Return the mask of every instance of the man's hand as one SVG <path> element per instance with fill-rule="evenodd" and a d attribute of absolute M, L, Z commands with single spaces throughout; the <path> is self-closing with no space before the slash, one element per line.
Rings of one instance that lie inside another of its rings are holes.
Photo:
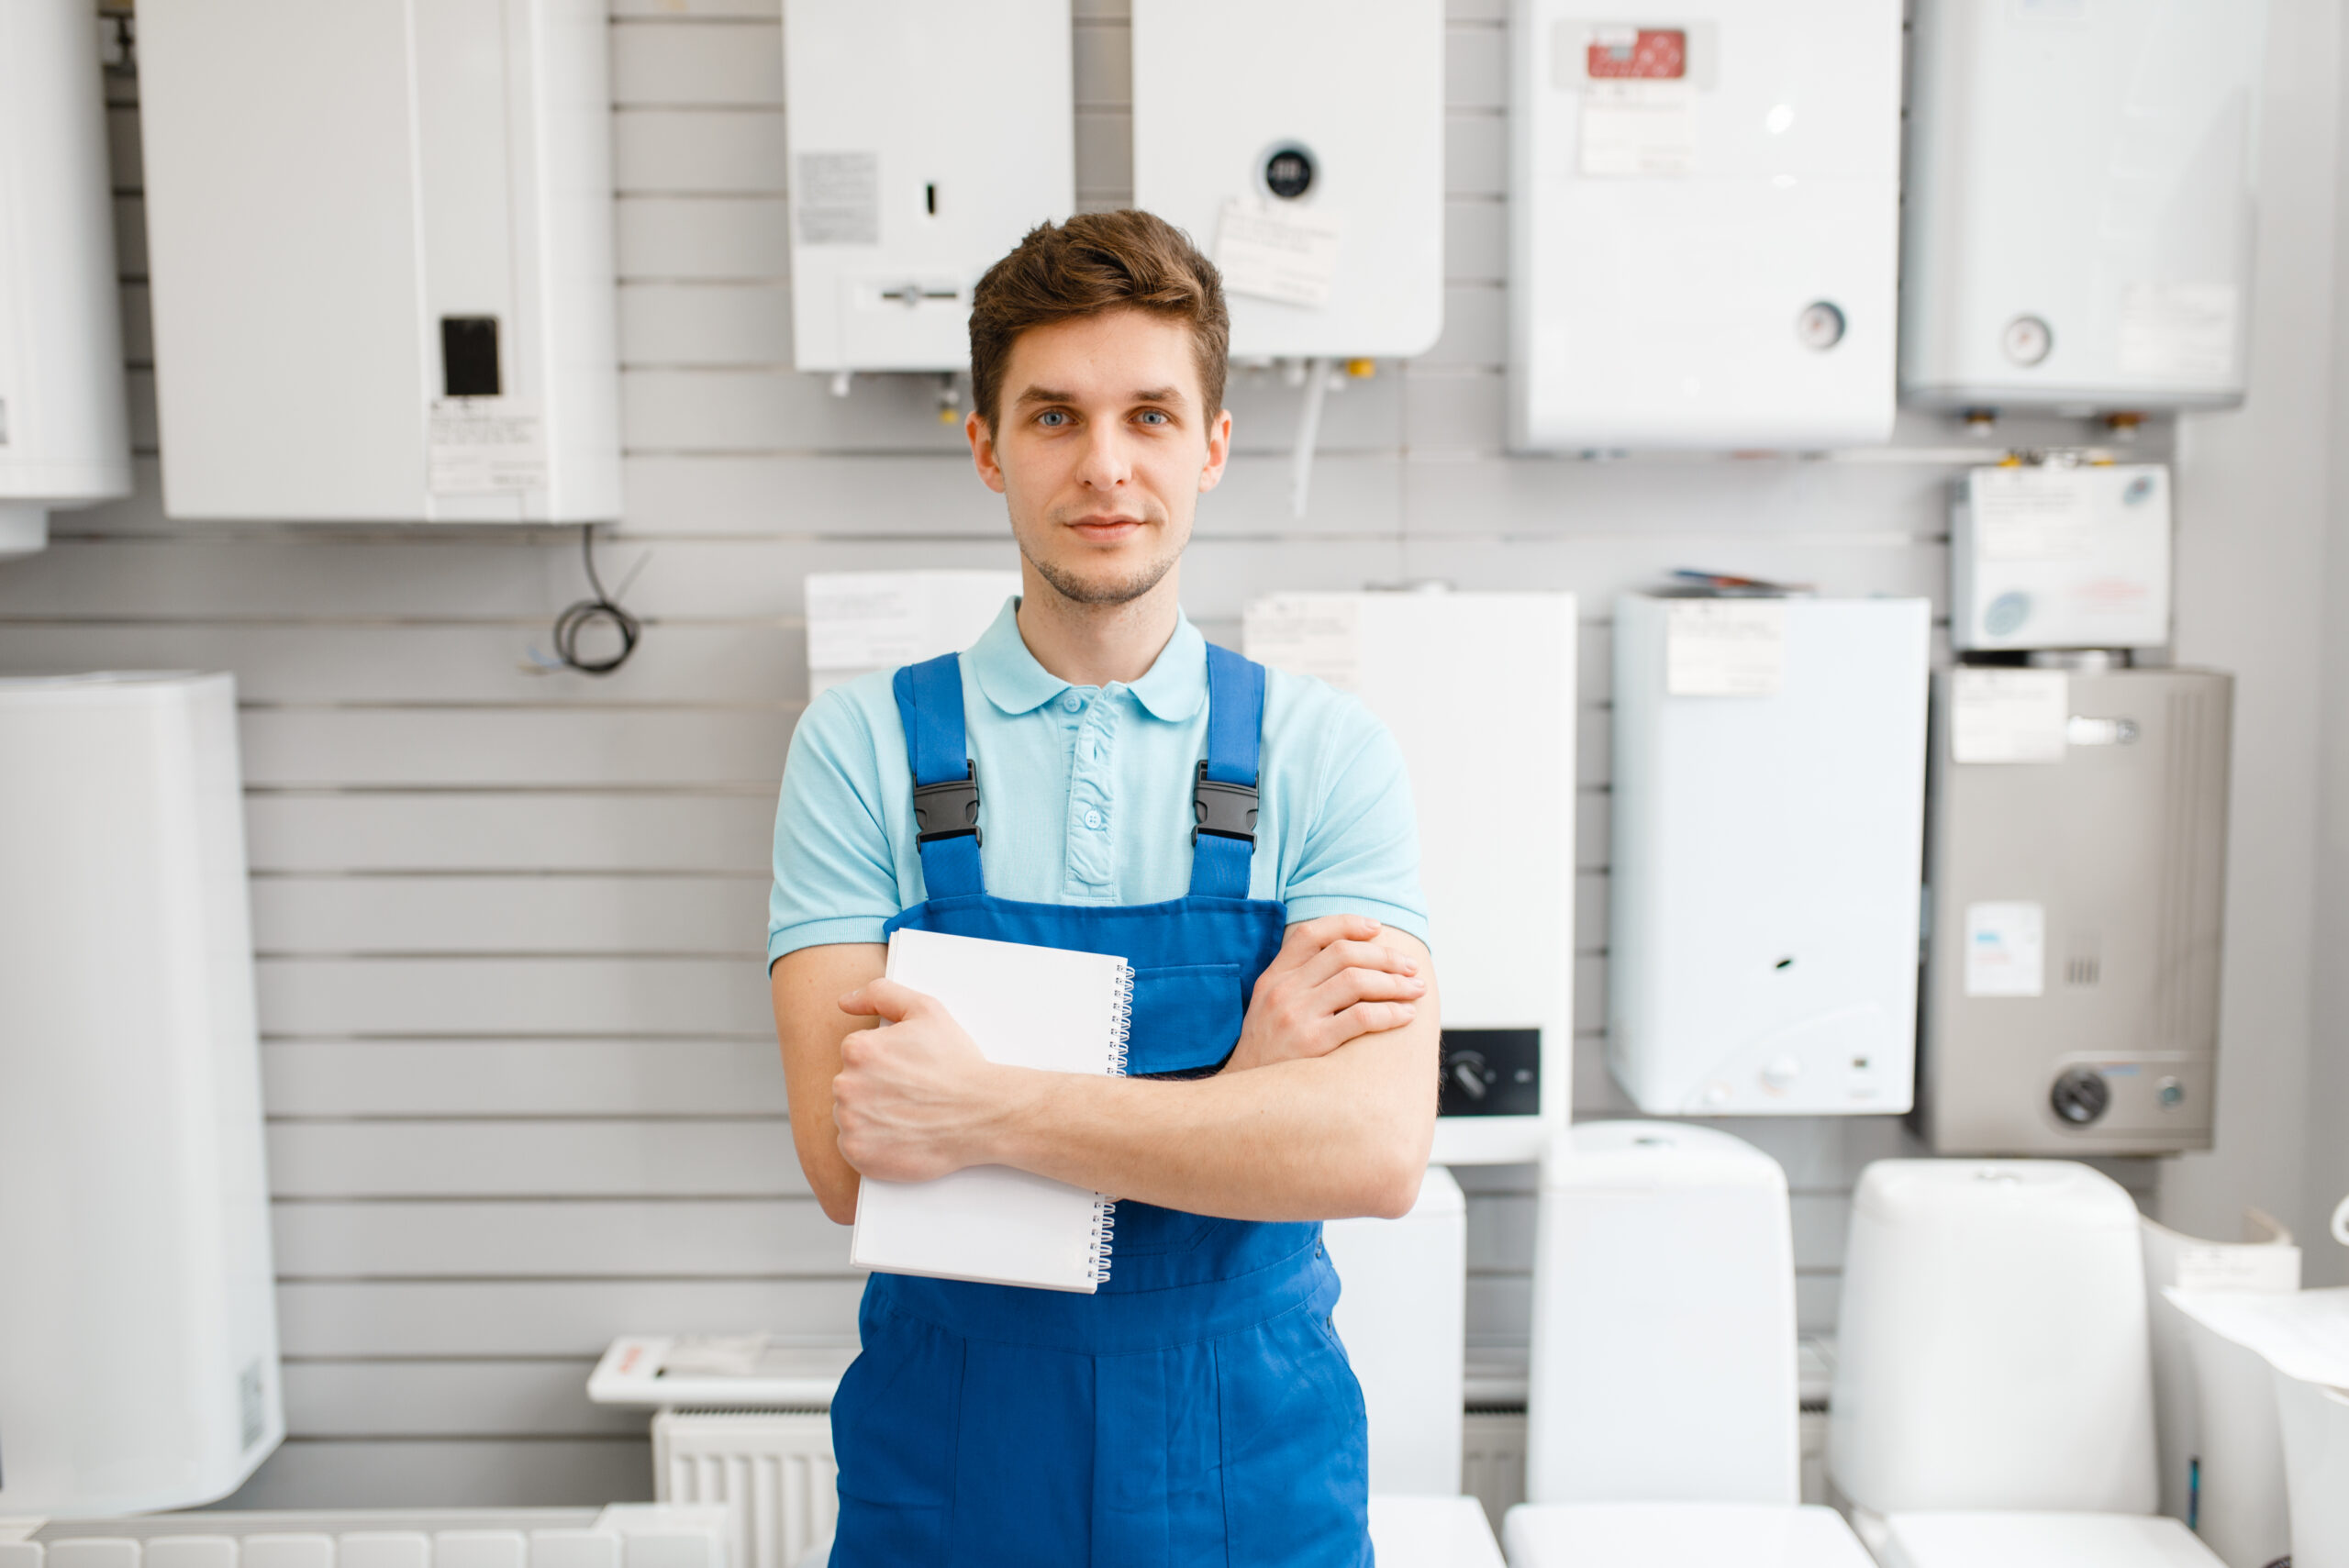
<path fill-rule="evenodd" d="M 1417 1018 L 1417 1003 L 1428 988 L 1409 956 L 1378 942 L 1381 924 L 1363 915 L 1330 916 L 1288 927 L 1281 950 L 1255 984 L 1238 1045 L 1224 1070 L 1229 1072 L 1321 1056 L 1360 1036 L 1400 1029 Z"/>
<path fill-rule="evenodd" d="M 929 1181 L 985 1160 L 983 1136 L 999 1114 L 1009 1071 L 988 1062 L 964 1030 L 934 998 L 886 979 L 876 979 L 840 999 L 844 1015 L 882 1018 L 883 1027 L 848 1033 L 841 1043 L 841 1072 L 831 1082 L 833 1117 L 841 1155 L 861 1174 L 887 1182 Z"/>

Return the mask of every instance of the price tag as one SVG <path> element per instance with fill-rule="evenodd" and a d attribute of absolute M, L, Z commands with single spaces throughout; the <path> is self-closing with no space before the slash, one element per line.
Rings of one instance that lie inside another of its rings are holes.
<path fill-rule="evenodd" d="M 1670 603 L 1666 627 L 1666 693 L 1674 696 L 1745 696 L 1776 695 L 1782 687 L 1785 663 L 1786 606 L 1784 600 L 1695 599 Z"/>
<path fill-rule="evenodd" d="M 2063 761 L 2067 744 L 2068 679 L 2064 672 L 2023 669 L 1962 668 L 1954 673 L 1951 722 L 1952 761 L 1961 764 L 2052 763 Z"/>
<path fill-rule="evenodd" d="M 2235 286 L 2228 284 L 2174 284 L 2139 283 L 2123 290 L 2118 332 L 2117 357 L 2120 369 L 2129 374 L 2200 379 L 2225 376 L 2233 369 L 2240 306 Z"/>
<path fill-rule="evenodd" d="M 1965 918 L 1965 994 L 1969 996 L 2037 997 L 2044 994 L 2044 906 L 2029 902 L 1984 902 L 1967 905 Z"/>
<path fill-rule="evenodd" d="M 435 400 L 429 412 L 428 460 L 429 491 L 436 495 L 496 494 L 545 488 L 547 481 L 547 457 L 541 419 L 535 408 L 511 398 L 444 398 Z"/>
<path fill-rule="evenodd" d="M 1977 470 L 1972 480 L 1973 524 L 1978 555 L 1987 562 L 2075 560 L 2088 554 L 2096 517 L 2089 475 L 2077 470 L 2016 468 Z"/>
<path fill-rule="evenodd" d="M 1248 658 L 1276 668 L 1321 679 L 1341 691 L 1359 691 L 1361 653 L 1359 599 L 1348 595 L 1284 595 L 1259 600 L 1248 606 L 1243 617 L 1243 643 Z"/>
<path fill-rule="evenodd" d="M 1233 198 L 1223 206 L 1214 259 L 1227 291 L 1310 307 L 1327 305 L 1336 275 L 1341 224 L 1336 215 L 1285 206 L 1277 209 L 1259 202 Z"/>
<path fill-rule="evenodd" d="M 2298 1246 L 2277 1244 L 2213 1244 L 2188 1247 L 2178 1254 L 2176 1285 L 2183 1290 L 2235 1290 L 2276 1293 L 2298 1291 L 2300 1287 L 2301 1254 Z"/>

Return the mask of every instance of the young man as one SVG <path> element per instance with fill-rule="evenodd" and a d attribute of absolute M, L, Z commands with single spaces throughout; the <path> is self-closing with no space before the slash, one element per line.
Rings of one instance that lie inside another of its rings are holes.
<path fill-rule="evenodd" d="M 1198 497 L 1221 479 L 1232 424 L 1222 406 L 1228 321 L 1215 269 L 1162 219 L 1123 211 L 1038 228 L 980 282 L 971 318 L 974 409 L 965 425 L 979 477 L 1006 498 L 1024 587 L 970 652 L 834 688 L 811 704 L 793 737 L 777 817 L 769 954 L 798 1158 L 828 1216 L 850 1223 L 861 1176 L 911 1182 L 995 1162 L 1120 1196 L 1109 1279 L 1095 1296 L 874 1274 L 860 1316 L 862 1348 L 832 1406 L 841 1508 L 832 1563 L 1367 1564 L 1362 1396 L 1329 1322 L 1339 1286 L 1319 1243 L 1320 1219 L 1408 1211 L 1433 1136 L 1439 1032 L 1406 773 L 1387 732 L 1351 698 L 1208 646 L 1178 608 L 1180 570 Z M 1097 1078 L 993 1066 L 937 1003 L 883 978 L 885 932 L 900 926 L 1119 953 L 1138 971 L 1129 1077 Z"/>

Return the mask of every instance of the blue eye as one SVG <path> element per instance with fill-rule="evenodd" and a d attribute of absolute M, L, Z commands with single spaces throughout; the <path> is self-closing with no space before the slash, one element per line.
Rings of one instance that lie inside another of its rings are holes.
<path fill-rule="evenodd" d="M 1038 416 L 1038 422 L 1047 428 L 1057 428 L 1067 421 L 1069 417 L 1063 410 L 1047 410 Z"/>
<path fill-rule="evenodd" d="M 1163 410 L 1144 410 L 1138 417 L 1143 421 L 1163 424 L 1170 422 L 1169 417 Z"/>

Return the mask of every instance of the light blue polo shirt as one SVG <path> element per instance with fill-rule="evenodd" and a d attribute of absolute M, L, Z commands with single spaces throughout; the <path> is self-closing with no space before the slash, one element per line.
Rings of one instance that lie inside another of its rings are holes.
<path fill-rule="evenodd" d="M 1130 905 L 1179 898 L 1189 890 L 1196 765 L 1204 755 L 1208 716 L 1205 639 L 1186 617 L 1149 672 L 1130 684 L 1075 687 L 1046 672 L 1019 633 L 1015 597 L 961 662 L 967 740 L 980 789 L 981 862 L 989 893 L 1033 903 Z M 1268 670 L 1251 898 L 1284 901 L 1290 922 L 1358 912 L 1427 940 L 1414 813 L 1404 763 L 1388 730 L 1356 700 L 1316 679 Z M 768 959 L 823 944 L 882 942 L 886 920 L 926 897 L 917 843 L 907 745 L 887 672 L 829 688 L 808 705 L 790 740 L 774 831 Z"/>

